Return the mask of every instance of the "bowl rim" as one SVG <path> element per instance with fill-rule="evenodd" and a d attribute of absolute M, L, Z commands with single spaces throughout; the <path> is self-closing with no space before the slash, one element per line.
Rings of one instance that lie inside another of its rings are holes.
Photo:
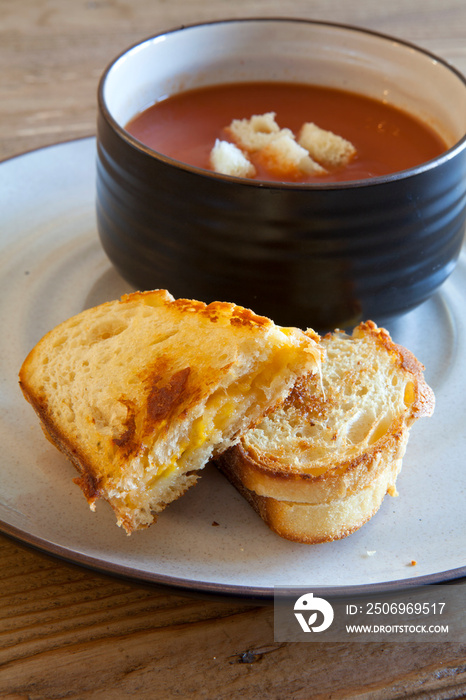
<path fill-rule="evenodd" d="M 285 16 L 252 16 L 248 17 L 215 19 L 178 25 L 147 36 L 128 46 L 116 55 L 107 65 L 99 79 L 97 93 L 98 111 L 115 133 L 133 149 L 173 168 L 210 179 L 232 183 L 246 187 L 255 187 L 279 190 L 306 190 L 315 191 L 352 189 L 362 187 L 372 187 L 409 178 L 436 168 L 450 160 L 459 152 L 466 149 L 466 133 L 452 146 L 434 158 L 407 169 L 369 178 L 331 182 L 300 182 L 272 181 L 239 177 L 222 174 L 175 159 L 147 146 L 132 135 L 115 120 L 107 106 L 104 94 L 106 80 L 114 66 L 126 55 L 145 44 L 162 37 L 188 30 L 215 25 L 249 23 L 276 23 L 283 22 L 328 27 L 370 36 L 401 45 L 416 52 L 441 65 L 453 74 L 466 86 L 466 75 L 443 58 L 417 44 L 386 33 L 352 24 Z"/>

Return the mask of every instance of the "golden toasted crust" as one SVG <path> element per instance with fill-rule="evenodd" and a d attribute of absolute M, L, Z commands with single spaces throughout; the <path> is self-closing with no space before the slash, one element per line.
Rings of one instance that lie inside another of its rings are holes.
<path fill-rule="evenodd" d="M 353 333 L 353 337 L 357 338 L 361 338 L 365 336 L 371 336 L 381 348 L 385 349 L 392 357 L 394 363 L 398 365 L 399 369 L 404 372 L 410 374 L 414 382 L 414 400 L 410 407 L 412 412 L 407 418 L 411 423 L 418 418 L 424 416 L 428 417 L 432 415 L 435 405 L 435 398 L 434 393 L 425 380 L 423 374 L 425 367 L 414 355 L 410 350 L 400 345 L 393 342 L 389 333 L 386 329 L 378 327 L 375 323 L 371 321 L 360 323 Z"/>
<path fill-rule="evenodd" d="M 391 494 L 396 493 L 392 465 L 400 465 L 406 449 L 410 427 L 419 417 L 432 415 L 435 402 L 433 392 L 424 380 L 423 366 L 411 352 L 393 342 L 388 332 L 370 321 L 359 325 L 350 337 L 339 330 L 322 338 L 322 345 L 328 356 L 322 365 L 322 378 L 313 375 L 299 380 L 285 401 L 265 417 L 261 423 L 243 435 L 239 443 L 223 454 L 216 463 L 268 523 L 273 520 L 275 530 L 292 531 L 294 541 L 314 542 L 311 527 L 316 528 L 316 541 L 326 541 L 340 537 L 333 526 L 328 532 L 316 519 L 320 511 L 326 523 L 330 514 L 347 512 L 349 520 L 340 527 L 349 532 L 359 527 L 379 506 L 385 494 L 379 485 L 385 483 Z M 298 522 L 290 523 L 291 513 L 302 520 L 302 541 Z M 348 503 L 360 504 L 361 512 L 345 508 Z M 280 526 L 279 512 L 288 523 L 286 528 Z"/>
<path fill-rule="evenodd" d="M 317 475 L 287 469 L 275 459 L 269 459 L 267 455 L 253 455 L 251 450 L 246 451 L 242 441 L 228 450 L 217 458 L 217 464 L 223 472 L 233 469 L 245 487 L 260 496 L 309 505 L 324 503 L 350 496 L 359 490 L 365 488 L 386 468 L 387 464 L 402 458 L 405 453 L 409 435 L 408 430 L 400 427 L 389 435 L 374 448 L 360 453 L 349 460 L 338 462 L 326 471 Z"/>
<path fill-rule="evenodd" d="M 282 501 L 266 496 L 261 496 L 246 487 L 231 462 L 227 460 L 220 460 L 219 465 L 223 473 L 253 508 L 272 531 L 285 539 L 304 544 L 320 544 L 344 538 L 355 532 L 370 520 L 378 511 L 387 492 L 391 491 L 401 468 L 401 459 L 390 463 L 365 487 L 346 497 L 328 502 L 311 504 L 299 502 Z"/>
<path fill-rule="evenodd" d="M 118 521 L 128 532 L 150 525 L 165 506 L 197 481 L 197 473 L 209 458 L 237 441 L 240 433 L 260 419 L 264 412 L 285 398 L 296 379 L 317 367 L 320 360 L 320 351 L 315 340 L 296 329 L 279 328 L 270 320 L 242 307 L 222 302 L 206 303 L 185 299 L 175 299 L 165 290 L 135 293 L 83 312 L 52 329 L 30 352 L 19 373 L 20 386 L 26 398 L 34 408 L 48 437 L 73 463 L 80 473 L 76 481 L 92 506 L 98 497 L 107 500 L 115 511 Z"/>

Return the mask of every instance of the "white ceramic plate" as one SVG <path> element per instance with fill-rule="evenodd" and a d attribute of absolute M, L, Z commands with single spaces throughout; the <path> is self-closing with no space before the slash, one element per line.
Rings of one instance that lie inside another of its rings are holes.
<path fill-rule="evenodd" d="M 433 298 L 389 327 L 394 339 L 410 348 L 426 366 L 426 377 L 437 396 L 435 415 L 414 425 L 398 484 L 399 498 L 386 497 L 379 512 L 365 527 L 343 541 L 315 546 L 294 544 L 275 536 L 222 476 L 208 467 L 198 485 L 164 511 L 155 526 L 129 537 L 116 526 L 112 510 L 102 501 L 93 514 L 72 479 L 76 472 L 69 462 L 45 440 L 33 411 L 20 394 L 16 375 L 26 354 L 47 330 L 83 309 L 131 291 L 109 263 L 99 243 L 94 215 L 95 139 L 84 139 L 31 152 L 0 164 L 0 355 L 1 359 L 0 490 L 0 530 L 43 551 L 104 572 L 200 593 L 216 593 L 271 600 L 275 587 L 301 586 L 329 593 L 386 590 L 412 584 L 446 581 L 466 574 L 465 456 L 466 452 L 466 254 L 464 250 L 456 271 Z"/>

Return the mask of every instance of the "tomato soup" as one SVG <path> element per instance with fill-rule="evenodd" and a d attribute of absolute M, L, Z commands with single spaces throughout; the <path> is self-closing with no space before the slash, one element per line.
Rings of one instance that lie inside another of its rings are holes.
<path fill-rule="evenodd" d="M 439 135 L 426 124 L 407 113 L 383 102 L 350 92 L 317 86 L 291 83 L 262 82 L 258 83 L 239 83 L 216 85 L 183 92 L 159 101 L 132 119 L 126 127 L 127 131 L 143 143 L 158 152 L 182 162 L 210 170 L 210 154 L 216 140 L 227 138 L 225 128 L 235 119 L 249 119 L 253 115 L 275 112 L 278 125 L 297 134 L 304 123 L 311 122 L 350 141 L 356 149 L 356 154 L 346 166 L 323 175 L 303 175 L 301 182 L 347 181 L 371 178 L 411 168 L 436 157 L 448 148 Z M 280 180 L 258 166 L 255 178 L 262 180 Z"/>

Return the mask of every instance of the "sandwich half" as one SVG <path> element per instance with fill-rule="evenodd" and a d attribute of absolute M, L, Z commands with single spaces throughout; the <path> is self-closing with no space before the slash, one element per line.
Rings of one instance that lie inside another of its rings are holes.
<path fill-rule="evenodd" d="M 407 445 L 410 427 L 420 416 L 430 416 L 434 408 L 434 394 L 423 378 L 423 366 L 409 351 L 393 342 L 388 332 L 369 321 L 358 326 L 351 336 L 339 331 L 327 335 L 320 341 L 326 356 L 322 364 L 322 376 L 314 375 L 299 380 L 286 400 L 243 436 L 238 444 L 221 455 L 215 463 L 272 529 L 282 537 L 298 542 L 314 544 L 343 538 L 358 529 L 377 512 L 386 493 L 396 495 L 395 483 Z"/>
<path fill-rule="evenodd" d="M 166 505 L 178 497 L 197 481 L 199 472 L 209 459 L 231 446 L 270 409 L 285 398 L 298 378 L 319 369 L 321 354 L 316 334 L 307 335 L 296 329 L 278 327 L 270 320 L 234 304 L 215 302 L 208 305 L 197 301 L 173 298 L 166 290 L 135 293 L 84 311 L 53 329 L 32 349 L 22 366 L 19 377 L 21 389 L 39 417 L 46 436 L 70 459 L 80 473 L 76 480 L 93 509 L 98 498 L 108 501 L 116 515 L 117 521 L 128 533 L 149 526 Z"/>

